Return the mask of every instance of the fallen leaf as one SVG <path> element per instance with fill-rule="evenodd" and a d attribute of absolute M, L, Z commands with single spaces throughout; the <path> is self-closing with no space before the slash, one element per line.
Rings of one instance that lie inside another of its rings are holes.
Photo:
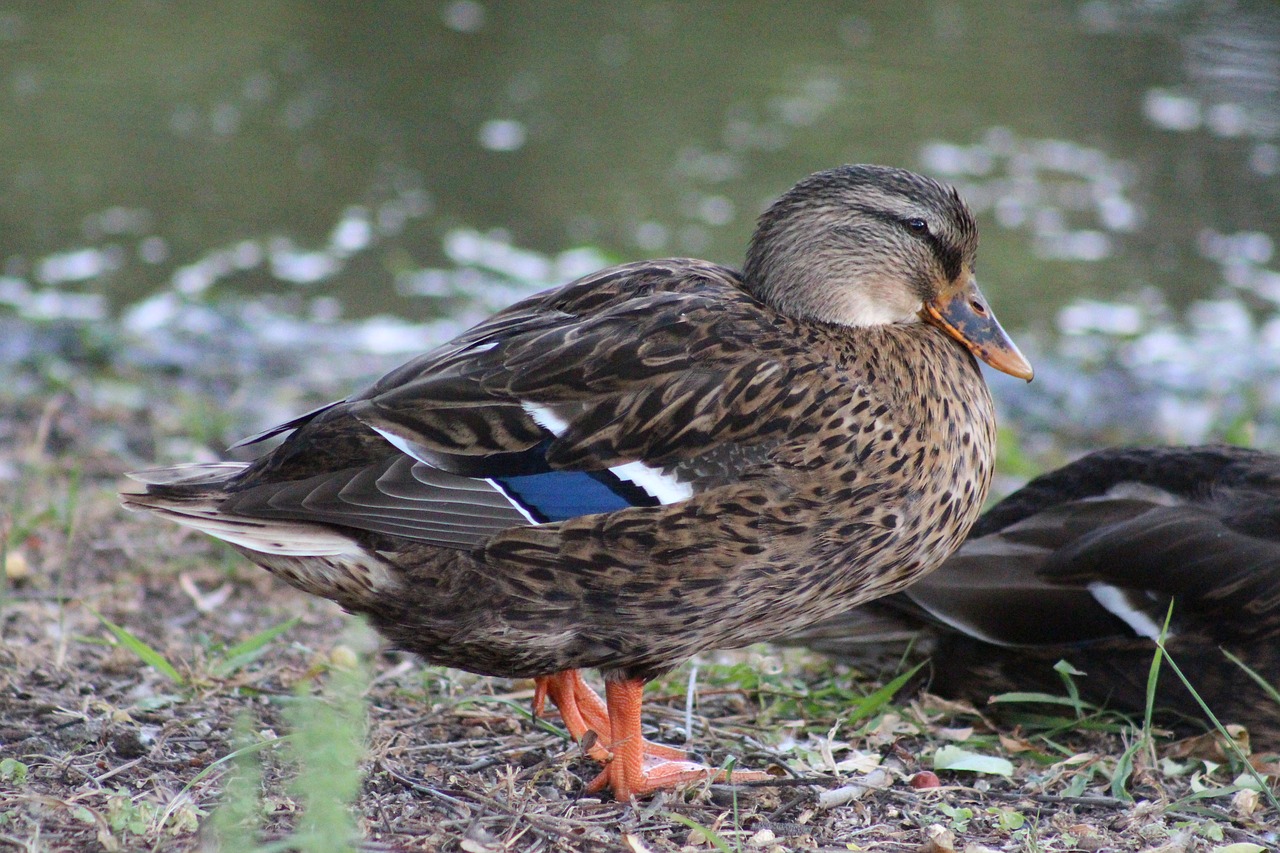
<path fill-rule="evenodd" d="M 1246 817 L 1255 813 L 1260 805 L 1260 793 L 1252 789 L 1244 789 L 1236 792 L 1231 798 L 1231 810 L 1233 814 Z"/>
<path fill-rule="evenodd" d="M 829 809 L 848 804 L 850 802 L 861 797 L 867 793 L 868 789 L 862 785 L 845 785 L 837 788 L 821 792 L 818 796 L 817 804 L 820 809 Z"/>
<path fill-rule="evenodd" d="M 225 583 L 211 592 L 205 593 L 198 588 L 188 573 L 179 573 L 179 586 L 192 600 L 197 610 L 202 613 L 210 613 L 223 606 L 229 598 L 234 589 L 230 583 Z"/>
<path fill-rule="evenodd" d="M 633 853 L 650 853 L 649 849 L 643 842 L 640 837 L 630 833 L 623 833 L 622 838 L 624 845 Z"/>
<path fill-rule="evenodd" d="M 489 844 L 465 837 L 460 843 L 460 849 L 468 853 L 502 853 L 502 848 L 495 844 Z"/>
<path fill-rule="evenodd" d="M 965 742 L 972 738 L 974 731 L 973 726 L 956 728 L 938 727 L 935 730 L 936 735 L 942 739 L 958 742 Z"/>
<path fill-rule="evenodd" d="M 1014 769 L 1011 762 L 1004 758 L 977 754 L 952 745 L 941 746 L 934 754 L 933 765 L 935 770 L 955 770 L 1007 776 L 1012 776 Z"/>
<path fill-rule="evenodd" d="M 1009 735 L 999 734 L 999 741 L 1001 745 L 1006 751 L 1014 754 L 1036 750 L 1036 747 L 1027 740 Z"/>
<path fill-rule="evenodd" d="M 1180 740 L 1168 746 L 1161 754 L 1171 758 L 1193 758 L 1221 763 L 1227 762 L 1230 758 L 1222 737 L 1216 732 L 1209 732 L 1204 734 Z M 1224 727 L 1227 733 L 1235 744 L 1247 757 L 1250 753 L 1249 733 L 1243 726 L 1231 724 Z"/>
<path fill-rule="evenodd" d="M 926 839 L 924 843 L 919 849 L 919 853 L 955 853 L 955 845 L 956 839 L 954 833 L 939 824 L 935 824 L 925 828 Z"/>

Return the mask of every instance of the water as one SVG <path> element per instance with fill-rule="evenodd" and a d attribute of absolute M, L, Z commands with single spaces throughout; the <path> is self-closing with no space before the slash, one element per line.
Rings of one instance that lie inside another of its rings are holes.
<path fill-rule="evenodd" d="M 922 170 L 960 186 L 981 217 L 980 281 L 1008 327 L 1037 354 L 1042 378 L 1029 390 L 992 382 L 1012 418 L 1087 442 L 1141 438 L 1200 441 L 1249 421 L 1259 442 L 1277 444 L 1280 260 L 1280 7 L 1271 2 L 938 2 L 926 4 L 633 3 L 604 6 L 550 2 L 230 2 L 195 5 L 132 0 L 110 4 L 7 4 L 0 15 L 0 360 L 74 374 L 92 364 L 142 376 L 154 370 L 215 374 L 239 387 L 274 376 L 340 395 L 355 381 L 523 294 L 612 261 L 685 253 L 738 265 L 753 219 L 767 201 L 807 172 L 843 162 L 884 162 Z M 362 353 L 338 366 L 310 349 Z M 1062 405 L 1082 414 L 1062 424 Z"/>

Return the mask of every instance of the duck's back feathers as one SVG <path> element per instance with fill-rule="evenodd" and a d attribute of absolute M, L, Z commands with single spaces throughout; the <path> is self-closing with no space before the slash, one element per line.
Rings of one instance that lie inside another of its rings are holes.
<path fill-rule="evenodd" d="M 787 341 L 775 315 L 746 293 L 735 272 L 702 262 L 677 260 L 623 266 L 515 307 L 474 329 L 456 345 L 390 374 L 351 404 L 351 412 L 365 423 L 429 455 L 433 465 L 442 457 L 521 453 L 550 438 L 542 457 L 551 468 L 600 468 L 638 461 L 655 465 L 695 458 L 726 442 L 748 440 L 754 444 L 778 433 L 782 425 L 770 419 L 770 411 L 787 404 L 801 374 L 819 363 L 794 339 Z"/>
<path fill-rule="evenodd" d="M 816 369 L 821 354 L 804 354 L 802 342 L 786 338 L 774 315 L 747 294 L 733 271 L 699 261 L 675 259 L 613 268 L 515 305 L 452 342 L 392 371 L 364 392 L 279 427 L 295 430 L 291 447 L 258 461 L 240 481 L 247 488 L 256 479 L 291 479 L 332 468 L 323 452 L 352 432 L 350 417 L 368 427 L 362 440 L 371 443 L 370 430 L 428 465 L 469 477 L 514 476 L 557 470 L 598 470 L 635 462 L 658 466 L 712 455 L 724 458 L 724 444 L 759 444 L 780 433 L 783 424 L 768 415 L 802 393 L 796 386 L 803 373 Z M 770 341 L 777 345 L 779 358 L 767 352 Z M 343 455 L 359 451 L 347 440 Z"/>
<path fill-rule="evenodd" d="M 820 364 L 796 339 L 779 333 L 776 319 L 743 290 L 735 272 L 699 261 L 675 260 L 621 266 L 515 305 L 458 339 L 391 372 L 362 394 L 317 409 L 254 439 L 292 431 L 284 446 L 229 478 L 226 513 L 338 525 L 450 547 L 472 548 L 507 528 L 685 500 L 697 492 L 736 481 L 765 461 L 797 414 L 796 402 L 810 395 L 803 378 Z"/>

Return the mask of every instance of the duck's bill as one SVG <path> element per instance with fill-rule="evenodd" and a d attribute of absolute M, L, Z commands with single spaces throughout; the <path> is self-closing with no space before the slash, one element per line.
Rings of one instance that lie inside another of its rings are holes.
<path fill-rule="evenodd" d="M 941 328 L 964 345 L 978 358 L 1000 371 L 1030 382 L 1034 374 L 1032 367 L 996 319 L 976 284 L 972 281 L 953 293 L 945 295 L 924 304 L 924 319 Z"/>

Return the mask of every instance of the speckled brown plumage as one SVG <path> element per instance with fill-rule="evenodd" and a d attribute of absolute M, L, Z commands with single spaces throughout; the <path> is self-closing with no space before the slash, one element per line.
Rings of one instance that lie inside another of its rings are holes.
<path fill-rule="evenodd" d="M 367 614 L 394 643 L 437 663 L 493 675 L 542 677 L 584 667 L 599 668 L 613 682 L 648 680 L 703 649 L 734 647 L 766 639 L 904 586 L 935 566 L 961 542 L 987 493 L 996 439 L 991 400 L 972 353 L 1027 379 L 1030 370 L 991 316 L 971 277 L 977 238 L 972 218 L 955 192 L 912 173 L 878 167 L 844 167 L 807 178 L 762 216 L 743 274 L 699 260 L 673 259 L 617 266 L 524 301 L 392 372 L 361 393 L 263 434 L 289 433 L 281 445 L 248 466 L 221 465 L 145 473 L 123 500 L 221 536 L 296 586 Z M 585 496 L 567 510 L 564 489 Z"/>
<path fill-rule="evenodd" d="M 1054 664 L 1065 658 L 1084 674 L 1073 679 L 1083 699 L 1137 714 L 1144 713 L 1154 642 L 1173 603 L 1166 644 L 1169 654 L 1220 720 L 1248 725 L 1256 747 L 1280 751 L 1280 705 L 1242 668 L 1222 654 L 1229 651 L 1271 684 L 1280 686 L 1280 456 L 1230 446 L 1121 448 L 1099 451 L 1034 480 L 984 514 L 961 549 L 937 571 L 904 592 L 807 629 L 797 640 L 836 654 L 850 655 L 873 634 L 917 632 L 933 652 L 931 691 L 984 703 L 989 696 L 1012 691 L 1062 691 Z M 1204 720 L 1200 706 L 1172 672 L 1164 671 L 1156 692 L 1156 710 L 1174 712 L 1161 721 Z"/>

